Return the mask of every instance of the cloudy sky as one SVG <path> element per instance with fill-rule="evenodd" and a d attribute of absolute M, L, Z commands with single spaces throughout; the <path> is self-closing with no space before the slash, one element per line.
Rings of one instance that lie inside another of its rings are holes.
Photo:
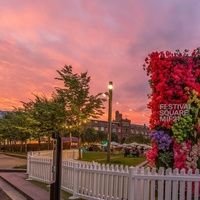
<path fill-rule="evenodd" d="M 131 119 L 132 123 L 141 124 L 148 124 L 149 120 L 150 112 L 147 108 L 148 99 L 147 95 L 150 91 L 148 83 L 148 78 L 143 70 L 144 58 L 153 51 L 171 51 L 187 49 L 191 51 L 199 47 L 200 35 L 200 0 L 194 0 L 77 0 L 34 0 L 30 1 L 22 0 L 11 0 L 13 1 L 0 0 L 0 89 L 1 93 L 0 98 L 0 110 L 12 110 L 14 106 L 21 106 L 20 101 L 29 101 L 29 99 L 34 99 L 33 94 L 50 96 L 58 83 L 55 77 L 58 77 L 56 70 L 61 70 L 64 65 L 72 65 L 74 73 L 79 73 L 87 71 L 91 79 L 90 85 L 91 89 L 91 94 L 95 94 L 108 91 L 108 82 L 112 80 L 114 85 L 113 94 L 113 117 L 115 111 L 118 110 L 123 114 L 123 118 L 127 118 Z M 101 119 L 107 119 L 106 113 Z"/>

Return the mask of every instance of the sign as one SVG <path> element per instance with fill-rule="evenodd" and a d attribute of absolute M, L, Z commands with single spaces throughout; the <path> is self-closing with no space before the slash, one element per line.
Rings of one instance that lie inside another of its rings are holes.
<path fill-rule="evenodd" d="M 163 122 L 167 122 L 172 120 L 174 121 L 178 121 L 182 115 L 183 116 L 190 114 L 189 113 L 190 108 L 191 110 L 191 106 L 187 104 L 160 104 L 159 107 L 160 110 L 159 111 L 160 121 Z"/>

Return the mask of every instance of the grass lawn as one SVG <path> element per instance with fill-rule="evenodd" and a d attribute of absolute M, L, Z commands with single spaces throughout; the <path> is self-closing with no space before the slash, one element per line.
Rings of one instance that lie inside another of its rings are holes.
<path fill-rule="evenodd" d="M 42 188 L 47 191 L 50 191 L 50 185 L 47 184 L 42 182 L 33 180 L 29 180 L 30 182 Z M 62 190 L 61 189 L 61 193 L 60 194 L 62 199 L 64 200 L 68 200 L 69 198 L 70 196 L 71 198 L 72 194 L 66 192 Z M 76 200 L 84 200 L 80 198 L 78 199 Z"/>
<path fill-rule="evenodd" d="M 110 164 L 127 166 L 132 167 L 130 166 L 135 166 L 145 161 L 146 159 L 145 155 L 144 157 L 143 155 L 137 158 L 138 157 L 123 157 L 125 156 L 121 153 L 117 154 L 111 154 L 110 159 Z M 83 153 L 82 161 L 86 161 L 90 162 L 95 161 L 102 164 L 107 164 L 107 153 L 105 152 L 96 152 L 88 151 L 85 153 Z"/>

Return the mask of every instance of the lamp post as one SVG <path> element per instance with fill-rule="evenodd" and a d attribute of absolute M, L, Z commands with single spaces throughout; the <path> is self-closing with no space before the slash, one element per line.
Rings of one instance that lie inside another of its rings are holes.
<path fill-rule="evenodd" d="M 50 186 L 50 200 L 56 200 L 60 199 L 61 189 L 61 185 L 62 161 L 62 141 L 60 136 L 59 133 L 53 133 L 52 136 L 53 140 L 54 138 L 53 153 L 53 165 L 52 167 L 53 181 Z"/>
<path fill-rule="evenodd" d="M 111 80 L 109 83 L 108 89 L 109 87 L 109 93 L 108 98 L 109 96 L 108 111 L 108 129 L 107 144 L 107 163 L 110 163 L 110 159 L 111 147 L 110 149 L 111 145 L 111 138 L 112 122 L 112 97 L 113 87 L 113 83 Z"/>

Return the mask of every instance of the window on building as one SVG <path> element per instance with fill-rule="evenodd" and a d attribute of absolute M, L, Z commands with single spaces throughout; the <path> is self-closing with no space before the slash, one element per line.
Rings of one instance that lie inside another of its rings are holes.
<path fill-rule="evenodd" d="M 132 128 L 131 130 L 131 134 L 134 134 L 134 130 Z"/>

